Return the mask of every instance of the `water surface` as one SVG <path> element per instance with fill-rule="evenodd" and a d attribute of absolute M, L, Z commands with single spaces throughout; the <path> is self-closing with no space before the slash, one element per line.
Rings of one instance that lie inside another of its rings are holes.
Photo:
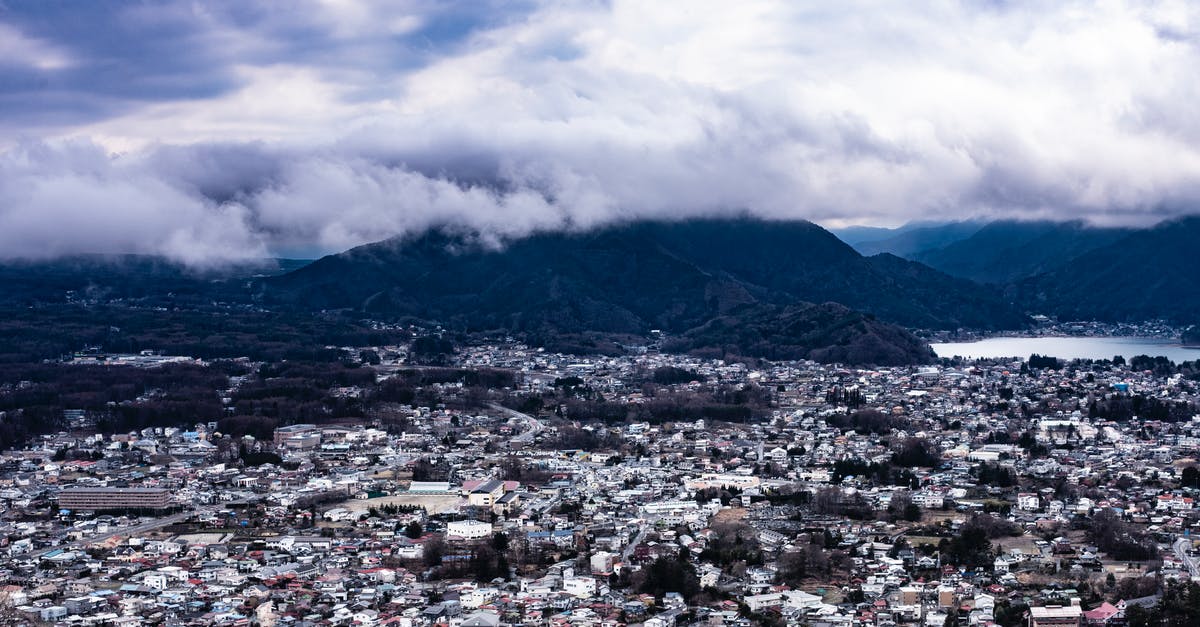
<path fill-rule="evenodd" d="M 1065 359 L 1110 359 L 1117 355 L 1128 359 L 1136 355 L 1163 356 L 1177 363 L 1200 359 L 1200 348 L 1184 347 L 1177 342 L 1158 338 L 1126 337 L 997 337 L 971 342 L 952 342 L 930 344 L 938 357 L 991 358 L 1018 357 L 1027 358 L 1033 353 Z"/>

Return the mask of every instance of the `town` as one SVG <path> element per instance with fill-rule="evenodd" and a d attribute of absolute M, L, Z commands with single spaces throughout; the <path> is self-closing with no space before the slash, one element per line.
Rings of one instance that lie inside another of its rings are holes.
<path fill-rule="evenodd" d="M 57 368 L 152 374 L 164 368 L 223 369 L 220 419 L 116 432 L 110 415 L 171 396 L 154 388 L 131 400 L 63 410 L 65 429 L 36 437 L 0 457 L 2 611 L 6 624 L 113 625 L 595 626 L 772 625 L 854 626 L 925 625 L 1149 625 L 1194 608 L 1200 566 L 1190 533 L 1200 521 L 1199 414 L 1195 370 L 1145 357 L 1069 363 L 1044 357 L 860 370 L 807 362 L 728 361 L 658 353 L 652 343 L 618 357 L 551 354 L 510 340 L 440 351 L 433 366 L 415 345 L 363 349 L 325 389 L 325 409 L 266 418 L 262 407 L 285 394 L 299 395 L 299 375 L 237 360 L 219 363 L 156 355 L 79 355 Z M 0 382 L 6 408 L 42 385 L 29 380 Z"/>

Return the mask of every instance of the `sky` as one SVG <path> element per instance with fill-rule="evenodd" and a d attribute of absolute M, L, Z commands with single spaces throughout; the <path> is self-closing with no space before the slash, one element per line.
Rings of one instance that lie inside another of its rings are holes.
<path fill-rule="evenodd" d="M 770 219 L 806 219 L 833 226 L 968 218 L 1081 219 L 1100 224 L 1146 224 L 1195 211 L 1200 195 L 1200 4 L 1187 2 L 783 1 L 372 1 L 206 2 L 0 0 L 0 258 L 44 258 L 81 253 L 147 253 L 199 266 L 269 256 L 310 257 L 437 226 L 466 228 L 501 242 L 533 231 L 586 228 L 619 221 L 748 213 Z"/>

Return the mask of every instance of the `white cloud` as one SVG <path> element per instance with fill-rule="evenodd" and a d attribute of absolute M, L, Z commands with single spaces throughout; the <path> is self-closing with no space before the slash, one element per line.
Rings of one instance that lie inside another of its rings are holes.
<path fill-rule="evenodd" d="M 252 28 L 208 14 L 205 23 L 223 32 L 196 41 L 240 43 L 229 70 L 237 85 L 216 96 L 149 103 L 103 119 L 61 126 L 43 138 L 79 137 L 127 154 L 119 159 L 87 157 L 100 175 L 84 176 L 61 165 L 31 165 L 15 183 L 3 170 L 5 191 L 26 183 L 43 195 L 7 204 L 0 214 L 36 242 L 39 221 L 16 212 L 70 198 L 39 183 L 49 181 L 158 234 L 175 226 L 189 241 L 212 242 L 180 256 L 223 255 L 213 229 L 231 229 L 227 241 L 250 251 L 334 250 L 442 223 L 465 224 L 502 236 L 549 228 L 580 227 L 634 217 L 673 217 L 743 210 L 774 218 L 883 222 L 976 215 L 1077 218 L 1141 224 L 1194 208 L 1200 199 L 1200 122 L 1193 111 L 1200 79 L 1196 5 L 1178 2 L 1072 2 L 1063 4 L 962 2 L 801 4 L 781 1 L 649 3 L 547 3 L 524 15 L 504 16 L 448 44 L 422 31 L 437 18 L 435 9 L 419 4 L 381 10 L 371 3 L 323 3 L 309 18 L 272 16 Z M 271 38 L 326 27 L 330 61 L 318 62 Z M 53 249 L 69 250 L 79 241 L 46 232 Z M 115 247 L 134 245 L 96 224 Z M 57 159 L 70 159 L 77 148 L 59 148 Z M 415 64 L 412 49 L 429 51 Z"/>
<path fill-rule="evenodd" d="M 81 253 L 139 253 L 164 255 L 192 265 L 260 258 L 268 253 L 261 237 L 250 229 L 244 209 L 234 206 L 219 206 L 206 199 L 187 193 L 151 175 L 141 164 L 110 158 L 93 145 L 70 143 L 55 146 L 28 145 L 5 153 L 0 164 L 0 246 L 5 256 L 38 259 Z"/>
<path fill-rule="evenodd" d="M 39 70 L 52 71 L 61 70 L 70 66 L 72 61 L 66 52 L 47 42 L 27 36 L 11 26 L 0 23 L 0 64 L 14 64 L 18 66 L 26 66 Z"/>

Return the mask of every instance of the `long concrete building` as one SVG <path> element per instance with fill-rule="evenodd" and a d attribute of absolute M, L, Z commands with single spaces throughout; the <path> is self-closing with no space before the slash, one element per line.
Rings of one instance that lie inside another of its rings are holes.
<path fill-rule="evenodd" d="M 170 502 L 171 491 L 164 488 L 101 488 L 68 488 L 61 491 L 58 498 L 58 506 L 62 509 L 89 511 L 118 510 L 159 510 L 169 508 Z"/>

